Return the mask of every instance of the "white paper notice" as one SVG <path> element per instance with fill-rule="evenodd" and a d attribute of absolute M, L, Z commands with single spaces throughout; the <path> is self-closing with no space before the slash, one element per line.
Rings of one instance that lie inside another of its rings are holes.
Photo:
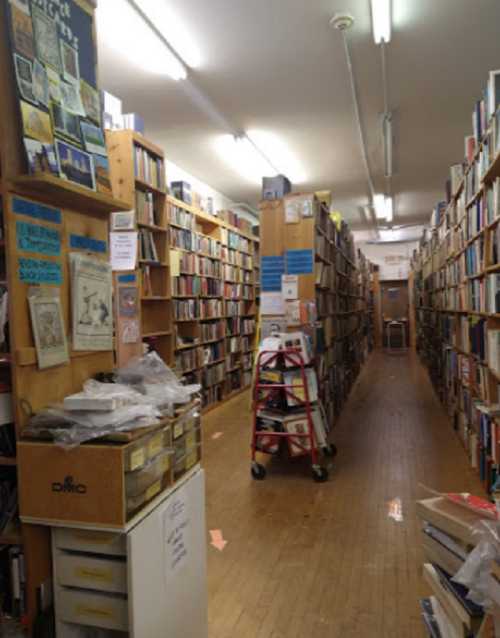
<path fill-rule="evenodd" d="M 296 201 L 291 200 L 285 202 L 285 223 L 290 224 L 299 223 L 300 219 L 300 208 Z"/>
<path fill-rule="evenodd" d="M 282 295 L 284 300 L 294 300 L 298 298 L 298 275 L 282 275 Z"/>
<path fill-rule="evenodd" d="M 285 315 L 285 306 L 282 294 L 281 292 L 262 292 L 261 295 L 261 315 Z"/>
<path fill-rule="evenodd" d="M 188 529 L 190 524 L 189 511 L 188 505 L 185 493 L 185 489 L 181 489 L 176 494 L 171 497 L 172 501 L 167 508 L 164 514 L 164 534 L 166 565 L 165 566 L 167 573 L 175 573 L 183 567 L 188 559 L 189 551 L 189 540 Z"/>
<path fill-rule="evenodd" d="M 134 270 L 136 267 L 138 232 L 112 232 L 110 235 L 110 243 L 111 263 L 113 271 L 125 271 Z"/>

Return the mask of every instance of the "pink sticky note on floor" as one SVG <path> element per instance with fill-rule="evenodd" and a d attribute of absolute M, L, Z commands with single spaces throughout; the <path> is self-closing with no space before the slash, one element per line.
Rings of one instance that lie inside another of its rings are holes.
<path fill-rule="evenodd" d="M 223 436 L 223 433 L 221 432 L 217 432 L 213 434 L 211 438 L 214 440 L 216 440 Z"/>
<path fill-rule="evenodd" d="M 217 549 L 222 552 L 228 542 L 223 539 L 222 530 L 210 530 L 209 532 L 211 536 L 211 545 Z"/>

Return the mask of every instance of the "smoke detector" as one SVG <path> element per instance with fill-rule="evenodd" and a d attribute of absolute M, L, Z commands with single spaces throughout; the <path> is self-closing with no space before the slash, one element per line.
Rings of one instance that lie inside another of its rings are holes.
<path fill-rule="evenodd" d="M 331 27 L 342 31 L 350 29 L 354 23 L 354 18 L 352 15 L 345 13 L 339 13 L 334 15 L 330 22 Z"/>

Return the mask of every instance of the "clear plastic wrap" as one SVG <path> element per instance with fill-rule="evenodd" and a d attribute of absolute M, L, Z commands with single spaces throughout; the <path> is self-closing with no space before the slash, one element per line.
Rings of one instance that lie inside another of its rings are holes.
<path fill-rule="evenodd" d="M 483 606 L 485 610 L 491 612 L 499 607 L 498 590 L 493 589 L 494 582 L 491 575 L 492 560 L 500 560 L 500 525 L 497 521 L 482 520 L 474 528 L 473 535 L 477 545 L 468 556 L 464 564 L 453 578 L 454 581 L 463 585 L 469 589 L 468 598 L 477 604 Z M 495 637 L 500 638 L 500 628 L 499 619 L 495 617 Z"/>
<path fill-rule="evenodd" d="M 116 372 L 116 382 L 132 387 L 142 394 L 148 397 L 158 406 L 188 403 L 192 399 L 192 395 L 201 391 L 201 385 L 182 385 L 175 374 L 154 351 L 142 356 L 131 359 L 127 365 Z"/>
<path fill-rule="evenodd" d="M 111 412 L 67 412 L 60 406 L 49 407 L 31 418 L 28 424 L 23 431 L 23 435 L 38 438 L 50 438 L 56 443 L 66 448 L 73 448 L 83 443 L 118 432 L 128 431 L 152 425 L 161 414 L 153 405 L 145 405 L 127 406 Z"/>

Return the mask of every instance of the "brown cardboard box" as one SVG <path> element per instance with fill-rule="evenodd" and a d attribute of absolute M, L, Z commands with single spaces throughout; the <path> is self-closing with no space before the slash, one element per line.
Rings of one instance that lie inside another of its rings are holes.
<path fill-rule="evenodd" d="M 49 523 L 91 524 L 113 529 L 122 529 L 127 523 L 126 503 L 125 482 L 128 452 L 128 448 L 136 446 L 136 442 L 119 444 L 99 443 L 82 445 L 75 449 L 66 450 L 51 443 L 43 442 L 19 441 L 18 446 L 19 500 L 21 518 L 33 519 Z M 172 481 L 172 464 L 169 465 L 167 480 L 161 482 L 164 490 Z"/>

